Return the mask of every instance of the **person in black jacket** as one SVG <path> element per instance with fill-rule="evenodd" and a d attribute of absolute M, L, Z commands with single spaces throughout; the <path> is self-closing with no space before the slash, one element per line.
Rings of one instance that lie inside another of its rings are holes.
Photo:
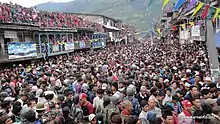
<path fill-rule="evenodd" d="M 145 86 L 141 86 L 140 91 L 136 96 L 137 100 L 138 98 L 139 103 L 143 100 L 144 100 L 148 101 L 149 97 L 147 93 L 147 87 Z"/>

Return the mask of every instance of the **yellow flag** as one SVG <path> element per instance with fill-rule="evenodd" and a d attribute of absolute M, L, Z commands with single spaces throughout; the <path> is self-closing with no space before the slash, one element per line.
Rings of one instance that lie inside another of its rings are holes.
<path fill-rule="evenodd" d="M 197 7 L 194 11 L 192 15 L 193 16 L 203 7 L 204 3 L 200 2 L 199 3 Z"/>
<path fill-rule="evenodd" d="M 220 12 L 220 8 L 218 8 L 217 7 L 216 12 L 213 19 L 216 19 L 218 16 Z"/>
<path fill-rule="evenodd" d="M 163 8 L 168 4 L 169 0 L 164 0 L 163 7 Z"/>
<path fill-rule="evenodd" d="M 185 24 L 181 24 L 182 29 L 185 30 Z"/>
<path fill-rule="evenodd" d="M 157 31 L 159 34 L 161 33 L 160 28 L 158 28 Z"/>
<path fill-rule="evenodd" d="M 188 23 L 192 26 L 194 26 L 194 22 L 190 22 Z"/>

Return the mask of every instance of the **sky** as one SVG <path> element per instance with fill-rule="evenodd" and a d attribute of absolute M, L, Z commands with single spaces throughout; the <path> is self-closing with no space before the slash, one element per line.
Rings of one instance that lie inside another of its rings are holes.
<path fill-rule="evenodd" d="M 34 6 L 38 4 L 49 2 L 66 2 L 73 1 L 73 0 L 0 0 L 0 2 L 5 3 L 10 3 L 10 1 L 13 3 L 16 3 L 25 7 L 29 7 Z"/>

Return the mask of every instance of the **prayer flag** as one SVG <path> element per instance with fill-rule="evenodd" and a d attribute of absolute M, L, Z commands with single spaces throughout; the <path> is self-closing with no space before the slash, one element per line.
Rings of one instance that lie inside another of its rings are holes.
<path fill-rule="evenodd" d="M 212 14 L 215 12 L 215 8 L 211 7 L 210 7 L 207 19 L 211 19 L 212 18 Z"/>
<path fill-rule="evenodd" d="M 207 5 L 206 4 L 204 12 L 202 14 L 202 19 L 205 19 L 207 17 L 210 7 L 211 6 Z"/>
<path fill-rule="evenodd" d="M 178 11 L 178 9 L 187 1 L 185 0 L 179 0 L 176 4 L 173 10 L 174 11 Z"/>
<path fill-rule="evenodd" d="M 203 7 L 204 3 L 200 2 L 199 3 L 197 7 L 192 15 L 193 16 Z"/>
<path fill-rule="evenodd" d="M 215 20 L 218 16 L 220 12 L 220 8 L 217 8 L 213 19 Z"/>
<path fill-rule="evenodd" d="M 157 31 L 159 34 L 161 33 L 160 28 L 158 28 Z"/>
<path fill-rule="evenodd" d="M 192 26 L 194 26 L 194 22 L 190 22 L 188 23 Z"/>
<path fill-rule="evenodd" d="M 191 0 L 187 7 L 186 12 L 192 9 L 192 7 L 196 4 L 197 0 Z"/>
<path fill-rule="evenodd" d="M 169 0 L 164 0 L 163 7 L 164 8 L 169 2 Z"/>
<path fill-rule="evenodd" d="M 181 24 L 182 29 L 185 30 L 186 27 L 185 24 Z"/>

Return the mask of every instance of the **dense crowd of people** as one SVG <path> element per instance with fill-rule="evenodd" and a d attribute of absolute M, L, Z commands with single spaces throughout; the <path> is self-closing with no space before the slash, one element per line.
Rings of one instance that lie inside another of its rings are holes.
<path fill-rule="evenodd" d="M 209 63 L 205 46 L 201 43 L 190 43 L 184 44 L 164 42 L 156 42 L 151 46 L 148 41 L 136 41 L 126 45 L 112 46 L 95 51 L 77 52 L 67 56 L 63 55 L 49 58 L 48 60 L 40 60 L 34 63 L 22 65 L 23 64 L 15 65 L 11 68 L 5 68 L 1 70 L 0 75 L 0 92 L 0 120 L 1 124 L 83 124 L 87 123 L 94 124 L 208 124 L 220 124 L 220 84 L 219 80 L 213 80 L 210 74 Z"/>
<path fill-rule="evenodd" d="M 19 5 L 10 3 L 10 4 L 0 2 L 0 22 L 2 23 L 6 23 L 25 24 L 38 25 L 45 28 L 55 27 L 58 28 L 69 28 L 67 29 L 74 28 L 80 28 L 93 29 L 100 32 L 104 32 L 104 29 L 101 24 L 96 23 L 82 18 L 75 14 L 65 13 L 57 12 L 39 11 L 35 8 L 29 8 L 23 7 Z M 129 25 L 120 24 L 116 24 L 117 27 L 120 28 L 134 29 L 135 28 Z"/>

